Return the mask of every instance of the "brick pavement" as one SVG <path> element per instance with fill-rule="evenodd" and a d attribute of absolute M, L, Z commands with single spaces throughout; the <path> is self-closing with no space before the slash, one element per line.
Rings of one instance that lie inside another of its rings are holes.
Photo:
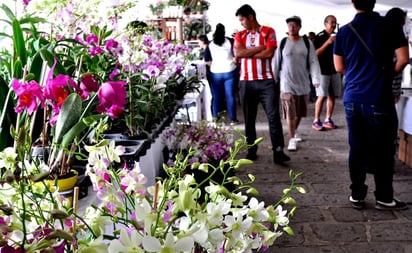
<path fill-rule="evenodd" d="M 291 226 L 296 235 L 292 237 L 285 234 L 276 241 L 274 246 L 265 252 L 276 253 L 297 253 L 328 252 L 339 253 L 344 252 L 405 253 L 412 252 L 412 205 L 408 210 L 400 211 L 379 211 L 374 209 L 374 184 L 372 176 L 368 174 L 367 181 L 369 187 L 366 209 L 360 211 L 352 208 L 348 201 L 350 183 L 347 162 L 348 151 L 347 136 L 342 101 L 338 99 L 333 119 L 340 128 L 321 132 L 314 131 L 310 126 L 313 119 L 314 103 L 309 104 L 308 117 L 303 119 L 299 128 L 299 132 L 303 139 L 300 143 L 296 152 L 285 152 L 291 156 L 292 161 L 286 166 L 275 165 L 272 161 L 272 154 L 265 114 L 260 106 L 257 123 L 258 135 L 266 139 L 259 145 L 258 158 L 254 165 L 241 168 L 238 173 L 240 177 L 252 172 L 256 177 L 255 187 L 259 190 L 261 199 L 268 203 L 277 201 L 282 191 L 289 183 L 289 169 L 303 173 L 297 182 L 309 192 L 304 195 L 297 193 L 293 195 L 298 205 L 296 215 L 291 218 Z M 412 201 L 412 169 L 397 161 L 394 179 L 394 190 L 397 197 L 411 205 Z M 288 141 L 286 124 L 283 120 L 286 147 Z M 238 117 L 243 123 L 242 110 L 238 109 Z M 238 128 L 243 129 L 243 125 L 239 124 Z"/>

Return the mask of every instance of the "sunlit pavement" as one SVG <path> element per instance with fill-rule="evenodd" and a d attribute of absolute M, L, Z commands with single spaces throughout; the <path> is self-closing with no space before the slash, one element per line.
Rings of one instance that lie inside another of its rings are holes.
<path fill-rule="evenodd" d="M 255 187 L 260 191 L 260 199 L 268 203 L 275 203 L 279 198 L 283 189 L 287 187 L 289 182 L 289 169 L 302 174 L 297 183 L 309 192 L 305 195 L 297 193 L 293 194 L 298 206 L 295 216 L 291 218 L 291 226 L 295 233 L 293 237 L 283 234 L 267 252 L 295 253 L 330 252 L 336 253 L 345 252 L 405 253 L 412 252 L 412 168 L 407 167 L 397 160 L 394 178 L 394 184 L 395 196 L 411 205 L 408 210 L 400 211 L 375 211 L 374 184 L 372 175 L 368 175 L 367 180 L 369 190 L 366 200 L 367 204 L 365 209 L 360 211 L 352 208 L 348 200 L 350 183 L 347 162 L 348 152 L 347 131 L 341 99 L 337 101 L 333 118 L 339 129 L 317 132 L 310 127 L 313 120 L 314 103 L 309 104 L 309 116 L 303 119 L 299 131 L 303 141 L 298 143 L 298 151 L 292 152 L 284 151 L 293 159 L 285 166 L 275 165 L 272 160 L 272 153 L 268 131 L 265 125 L 267 121 L 263 109 L 259 106 L 258 124 L 258 136 L 262 136 L 266 139 L 259 145 L 258 158 L 254 165 L 240 168 L 238 175 L 242 177 L 249 173 L 253 173 L 256 177 Z M 286 129 L 286 123 L 283 119 L 285 142 L 286 147 L 289 140 Z M 243 116 L 239 108 L 238 117 L 242 123 Z M 243 124 L 239 124 L 238 128 L 243 129 Z"/>

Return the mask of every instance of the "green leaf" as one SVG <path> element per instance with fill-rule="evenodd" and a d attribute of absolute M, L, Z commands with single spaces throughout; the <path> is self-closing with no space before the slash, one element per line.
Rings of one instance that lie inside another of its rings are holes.
<path fill-rule="evenodd" d="M 25 77 L 26 81 L 28 82 L 34 80 L 35 80 L 35 75 L 32 73 L 28 73 Z"/>
<path fill-rule="evenodd" d="M 15 15 L 13 13 L 8 7 L 7 5 L 3 4 L 2 4 L 0 8 L 4 11 L 6 15 L 9 19 L 10 20 L 16 19 Z"/>
<path fill-rule="evenodd" d="M 43 60 L 46 61 L 47 61 L 49 67 L 53 66 L 55 57 L 49 50 L 45 49 L 41 49 L 40 52 L 40 54 Z M 65 69 L 62 64 L 58 61 L 55 68 L 55 74 L 62 74 L 67 75 L 67 73 Z"/>
<path fill-rule="evenodd" d="M 49 45 L 49 41 L 46 39 L 41 37 L 37 39 L 33 42 L 33 47 L 36 52 L 36 54 L 39 54 L 40 49 L 45 48 Z"/>
<path fill-rule="evenodd" d="M 18 60 L 15 61 L 13 69 L 13 77 L 17 79 L 21 79 L 23 76 L 23 68 L 22 61 L 18 59 Z"/>
<path fill-rule="evenodd" d="M 41 53 L 36 53 L 33 58 L 30 66 L 29 73 L 31 73 L 35 76 L 34 77 L 33 79 L 39 83 L 41 79 L 43 63 L 43 60 L 40 54 Z"/>
<path fill-rule="evenodd" d="M 0 32 L 0 37 L 4 37 L 12 39 L 12 35 L 8 34 L 9 33 Z"/>
<path fill-rule="evenodd" d="M 14 47 L 16 51 L 18 57 L 21 61 L 23 66 L 25 66 L 27 62 L 27 52 L 25 47 L 25 43 L 23 33 L 19 22 L 17 19 L 13 19 L 12 23 L 13 33 L 13 39 Z"/>
<path fill-rule="evenodd" d="M 80 96 L 76 93 L 71 93 L 66 99 L 63 104 L 59 114 L 57 120 L 55 128 L 55 134 L 53 142 L 59 144 L 64 136 L 69 130 L 71 128 L 77 123 L 80 117 L 82 108 L 82 102 Z"/>
<path fill-rule="evenodd" d="M 46 19 L 38 17 L 24 17 L 22 18 L 21 18 L 19 22 L 21 23 L 19 24 L 31 24 L 42 23 L 46 23 L 47 21 Z"/>
<path fill-rule="evenodd" d="M 74 139 L 75 138 L 79 136 L 84 130 L 94 122 L 104 117 L 104 115 L 92 115 L 85 118 L 77 123 L 65 134 L 64 135 L 61 145 L 64 147 L 68 146 Z"/>

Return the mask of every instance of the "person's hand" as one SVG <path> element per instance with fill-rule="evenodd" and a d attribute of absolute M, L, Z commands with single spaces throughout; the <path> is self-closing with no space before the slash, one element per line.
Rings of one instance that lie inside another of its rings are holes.
<path fill-rule="evenodd" d="M 331 34 L 327 41 L 325 41 L 329 44 L 333 44 L 334 41 L 336 37 L 336 34 Z"/>
<path fill-rule="evenodd" d="M 320 85 L 320 83 L 315 83 L 312 85 L 316 88 L 318 88 Z"/>

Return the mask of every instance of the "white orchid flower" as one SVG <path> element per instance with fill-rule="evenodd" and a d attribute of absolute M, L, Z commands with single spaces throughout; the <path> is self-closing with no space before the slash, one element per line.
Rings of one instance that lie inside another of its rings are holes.
<path fill-rule="evenodd" d="M 243 206 L 245 201 L 249 198 L 248 197 L 244 195 L 240 192 L 239 192 L 235 194 L 232 194 L 233 206 Z"/>
<path fill-rule="evenodd" d="M 140 235 L 138 231 L 134 230 L 130 233 L 130 237 L 124 229 L 123 229 L 121 230 L 120 231 L 120 238 L 116 240 L 112 240 L 109 245 L 108 250 L 109 253 L 127 252 L 130 253 L 143 253 L 145 252 L 143 248 L 141 248 L 142 238 L 143 238 L 141 234 Z"/>
<path fill-rule="evenodd" d="M 206 221 L 204 220 L 196 220 L 196 218 L 192 217 L 184 216 L 179 219 L 179 226 L 178 226 L 180 231 L 179 236 L 181 235 L 188 236 L 192 236 L 196 242 L 200 244 L 204 244 L 207 241 L 208 237 L 208 228 L 206 225 Z"/>
<path fill-rule="evenodd" d="M 87 245 L 81 244 L 79 244 L 79 247 L 77 251 L 79 253 L 108 253 L 108 247 L 107 242 L 104 241 L 102 236 L 99 237 L 95 239 L 90 242 L 87 242 Z"/>
<path fill-rule="evenodd" d="M 145 185 L 147 181 L 147 178 L 141 173 L 140 168 L 137 163 L 134 164 L 138 166 L 136 167 L 132 170 L 128 171 L 128 173 L 125 173 L 124 177 L 121 178 L 121 182 L 120 182 L 122 186 L 127 187 L 124 190 L 126 194 L 130 194 L 139 190 L 144 190 L 147 188 L 143 185 Z M 122 170 L 124 171 L 126 172 L 126 170 Z"/>
<path fill-rule="evenodd" d="M 222 230 L 225 232 L 229 232 L 231 233 L 233 238 L 239 240 L 243 240 L 243 236 L 242 235 L 246 232 L 244 231 L 248 231 L 252 224 L 252 218 L 250 217 L 246 217 L 246 219 L 243 219 L 243 215 L 239 211 L 235 211 L 234 210 L 233 215 L 229 215 L 225 216 L 224 221 L 224 223 L 227 227 Z"/>
<path fill-rule="evenodd" d="M 206 208 L 208 216 L 208 222 L 213 225 L 217 226 L 221 224 L 223 220 L 223 215 L 226 215 L 230 210 L 231 206 L 231 202 L 232 201 L 228 200 L 226 201 L 222 201 L 217 203 L 211 202 L 207 204 Z"/>
<path fill-rule="evenodd" d="M 287 216 L 286 218 L 287 212 L 287 210 L 283 210 L 281 205 L 278 205 L 276 208 L 277 214 L 276 219 L 276 223 L 282 226 L 286 226 L 289 222 L 289 220 Z"/>
<path fill-rule="evenodd" d="M 192 252 L 194 245 L 194 240 L 191 236 L 184 237 L 180 239 L 175 238 L 172 233 L 168 233 L 165 240 L 160 241 L 159 239 L 152 236 L 144 236 L 142 240 L 143 247 L 145 251 L 152 252 L 169 253 Z"/>
<path fill-rule="evenodd" d="M 248 205 L 250 208 L 248 211 L 248 216 L 252 217 L 255 220 L 260 221 L 264 221 L 268 219 L 269 215 L 268 211 L 265 208 L 265 204 L 262 200 L 262 202 L 260 202 L 254 197 L 252 197 L 249 202 Z"/>
<path fill-rule="evenodd" d="M 16 167 L 15 166 L 17 155 L 13 148 L 11 147 L 7 147 L 1 152 L 0 153 L 0 168 L 12 169 Z"/>
<path fill-rule="evenodd" d="M 2 183 L 4 184 L 0 184 L 0 199 L 5 200 L 11 199 L 14 196 L 16 196 L 17 192 L 16 193 L 16 188 L 11 185 L 7 183 Z"/>

